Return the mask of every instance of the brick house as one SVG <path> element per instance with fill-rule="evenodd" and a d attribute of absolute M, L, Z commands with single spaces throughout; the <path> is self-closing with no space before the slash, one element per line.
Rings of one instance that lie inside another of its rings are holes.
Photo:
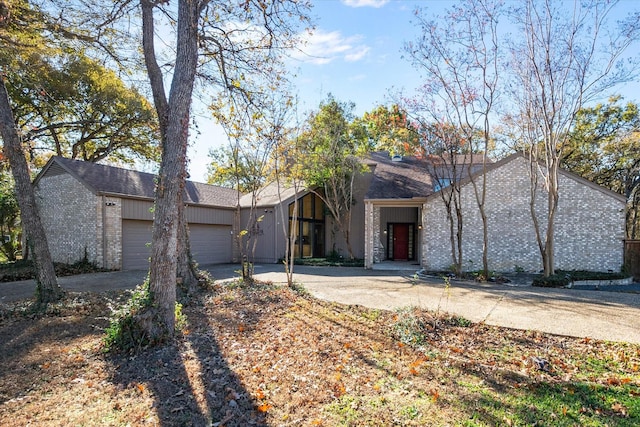
<path fill-rule="evenodd" d="M 112 167 L 53 157 L 34 181 L 41 214 L 55 261 L 74 262 L 85 257 L 101 266 L 113 269 L 147 268 L 151 234 L 154 175 Z M 352 219 L 352 248 L 356 257 L 364 259 L 366 268 L 375 268 L 390 262 L 406 262 L 434 270 L 448 269 L 452 262 L 447 216 L 439 190 L 449 185 L 428 172 L 433 159 L 412 157 L 394 158 L 379 151 L 367 159 L 368 172 L 356 177 Z M 293 250 L 297 257 L 322 257 L 332 253 L 347 254 L 342 236 L 335 229 L 320 198 L 306 189 L 295 192 L 290 188 L 279 189 L 273 184 L 263 187 L 255 199 L 250 195 L 239 196 L 235 190 L 188 181 L 186 202 L 193 256 L 201 264 L 238 262 L 239 251 L 234 237 L 244 228 L 255 262 L 276 263 L 284 256 L 290 219 L 296 215 L 299 237 Z M 560 172 L 560 197 L 555 230 L 556 268 L 618 271 L 623 263 L 623 247 L 626 201 L 624 197 L 565 171 Z M 540 271 L 541 264 L 530 213 L 528 163 L 521 155 L 515 154 L 488 166 L 486 210 L 489 230 L 489 268 L 498 271 L 523 270 Z M 460 172 L 463 215 L 463 245 L 464 269 L 480 269 L 483 243 L 481 221 L 467 169 Z M 543 212 L 547 195 L 540 188 L 536 208 Z M 478 160 L 472 158 L 468 166 L 473 174 L 479 172 Z M 295 199 L 299 210 L 293 212 Z"/>
<path fill-rule="evenodd" d="M 428 174 L 418 172 L 425 169 L 424 160 L 407 158 L 395 163 L 377 152 L 372 158 L 377 162 L 372 173 L 386 183 L 378 185 L 387 190 L 379 191 L 373 184 L 365 197 L 365 267 L 370 268 L 385 260 L 417 260 L 424 269 L 447 270 L 452 263 L 449 224 L 444 203 L 438 191 L 439 187 Z M 623 240 L 625 236 L 625 197 L 595 184 L 569 172 L 561 170 L 559 180 L 560 197 L 555 223 L 555 267 L 561 269 L 610 270 L 619 271 L 623 263 Z M 529 162 L 520 154 L 514 154 L 502 160 L 487 166 L 487 186 L 485 208 L 488 219 L 488 251 L 489 269 L 497 271 L 511 271 L 515 269 L 538 271 L 543 268 L 536 240 L 530 210 L 530 193 Z M 463 213 L 463 269 L 476 270 L 482 267 L 482 249 L 483 243 L 482 222 L 471 182 L 464 178 L 461 183 L 461 202 Z M 539 185 L 535 206 L 538 213 L 545 212 L 547 192 Z M 400 187 L 400 191 L 388 191 L 391 178 Z M 471 171 L 478 176 L 482 169 L 476 164 Z M 543 231 L 547 219 L 540 215 Z"/>
<path fill-rule="evenodd" d="M 101 267 L 111 269 L 147 269 L 150 250 L 152 219 L 152 209 L 154 201 L 155 175 L 103 165 L 57 157 L 52 157 L 34 180 L 36 198 L 54 261 L 72 263 L 85 258 Z M 193 182 L 187 182 L 185 199 L 187 219 L 189 224 L 191 249 L 195 260 L 202 264 L 232 262 L 234 258 L 232 248 L 233 228 L 237 210 L 238 195 L 235 190 Z"/>

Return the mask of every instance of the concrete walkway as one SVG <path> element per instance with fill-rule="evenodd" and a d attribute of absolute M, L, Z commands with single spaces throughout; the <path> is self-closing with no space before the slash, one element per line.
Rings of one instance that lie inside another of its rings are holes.
<path fill-rule="evenodd" d="M 640 344 L 640 294 L 570 289 L 553 289 L 453 281 L 449 287 L 445 287 L 443 280 L 434 278 L 416 280 L 413 276 L 414 271 L 373 271 L 360 268 L 338 268 L 295 266 L 295 281 L 302 284 L 315 296 L 322 299 L 347 304 L 355 304 L 378 309 L 393 309 L 409 306 L 418 306 L 431 310 L 439 310 L 464 317 L 474 322 L 483 321 L 487 324 L 527 330 L 536 330 L 554 334 L 614 341 L 622 341 Z M 70 291 L 100 291 L 132 288 L 144 279 L 146 271 L 126 271 L 74 276 L 60 279 L 61 286 Z M 34 285 L 33 281 L 0 283 L 0 303 L 6 303 L 33 296 Z M 256 265 L 255 278 L 276 283 L 287 283 L 282 265 Z M 216 280 L 226 280 L 238 277 L 236 265 L 204 266 Z"/>

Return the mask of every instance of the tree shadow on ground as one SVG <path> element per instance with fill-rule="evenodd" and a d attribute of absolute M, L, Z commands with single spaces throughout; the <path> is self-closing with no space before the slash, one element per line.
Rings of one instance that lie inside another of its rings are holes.
<path fill-rule="evenodd" d="M 71 320 L 67 318 L 54 318 L 43 316 L 31 318 L 28 322 L 22 317 L 7 322 L 0 326 L 0 392 L 0 404 L 6 401 L 26 394 L 30 390 L 24 389 L 27 384 L 33 388 L 47 381 L 43 378 L 54 376 L 58 369 L 50 368 L 53 363 L 57 363 L 61 355 L 71 360 L 66 351 L 73 346 L 75 341 L 91 336 L 101 335 L 100 331 L 87 324 L 83 315 Z M 72 367 L 74 361 L 67 361 L 66 366 Z"/>
<path fill-rule="evenodd" d="M 126 388 L 134 387 L 139 384 L 149 389 L 153 395 L 155 408 L 161 426 L 209 426 L 213 425 L 236 426 L 266 426 L 265 416 L 221 353 L 216 337 L 215 331 L 211 330 L 201 309 L 204 293 L 195 296 L 183 310 L 188 322 L 188 329 L 171 342 L 145 349 L 135 355 L 113 354 L 107 357 L 113 369 L 112 381 Z"/>

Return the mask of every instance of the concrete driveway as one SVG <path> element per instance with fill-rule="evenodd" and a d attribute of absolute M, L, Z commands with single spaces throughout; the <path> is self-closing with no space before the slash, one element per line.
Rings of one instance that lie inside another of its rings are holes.
<path fill-rule="evenodd" d="M 295 281 L 302 284 L 315 296 L 322 299 L 347 304 L 355 304 L 378 309 L 393 309 L 409 306 L 418 306 L 431 310 L 438 310 L 465 317 L 474 322 L 484 322 L 488 324 L 576 337 L 588 337 L 596 339 L 640 343 L 640 294 L 570 289 L 553 289 L 453 281 L 447 289 L 442 280 L 438 278 L 415 280 L 412 271 L 375 271 L 358 268 L 338 268 L 295 266 Z M 129 271 L 92 274 L 60 278 L 61 286 L 70 291 L 100 291 L 132 288 L 144 279 L 146 271 Z M 33 281 L 0 283 L 0 304 L 31 297 L 35 286 Z M 267 264 L 255 266 L 255 275 L 257 279 L 279 283 L 287 283 L 282 265 Z M 226 280 L 237 277 L 238 265 L 203 266 L 217 280 Z"/>

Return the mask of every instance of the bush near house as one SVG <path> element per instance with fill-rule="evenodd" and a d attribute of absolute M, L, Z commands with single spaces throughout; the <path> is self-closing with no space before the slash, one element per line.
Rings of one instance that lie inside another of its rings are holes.
<path fill-rule="evenodd" d="M 575 281 L 598 280 L 615 280 L 624 279 L 630 277 L 628 274 L 612 272 L 596 272 L 581 270 L 563 271 L 565 270 L 557 270 L 555 274 L 548 277 L 541 277 L 534 279 L 532 285 L 539 287 L 564 287 Z"/>
<path fill-rule="evenodd" d="M 351 267 L 364 267 L 364 259 L 335 258 L 331 257 L 325 258 L 298 258 L 294 260 L 296 265 L 319 266 L 328 266 Z"/>
<path fill-rule="evenodd" d="M 0 264 L 0 282 L 9 282 L 33 279 L 35 278 L 35 270 L 31 261 L 25 260 L 18 260 L 18 261 Z M 54 263 L 55 272 L 58 277 L 90 273 L 109 271 L 98 267 L 94 264 L 86 260 L 81 260 L 72 264 L 58 263 Z"/>

